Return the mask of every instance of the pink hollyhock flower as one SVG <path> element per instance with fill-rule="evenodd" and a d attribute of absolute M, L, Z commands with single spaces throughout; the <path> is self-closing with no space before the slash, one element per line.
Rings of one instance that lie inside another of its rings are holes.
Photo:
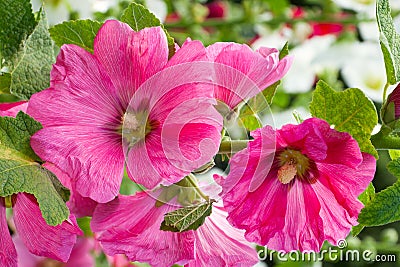
<path fill-rule="evenodd" d="M 55 226 L 48 225 L 43 218 L 37 202 L 33 195 L 23 193 L 19 193 L 11 196 L 13 211 L 13 218 L 16 230 L 20 238 L 29 251 L 33 254 L 50 258 L 65 262 L 69 259 L 72 249 L 76 241 L 76 236 L 83 234 L 77 225 L 74 215 L 70 215 L 70 218 L 59 225 Z M 17 253 L 10 235 L 7 222 L 5 200 L 4 198 L 0 198 L 0 231 L 2 232 L 0 236 L 0 266 L 17 266 Z"/>
<path fill-rule="evenodd" d="M 51 72 L 50 88 L 33 95 L 28 108 L 28 113 L 43 124 L 44 128 L 35 134 L 31 140 L 32 149 L 44 160 L 52 163 L 74 180 L 73 184 L 80 195 L 103 203 L 112 200 L 118 193 L 124 170 L 124 161 L 126 155 L 129 177 L 148 188 L 152 188 L 161 183 L 166 184 L 175 183 L 192 171 L 208 162 L 218 151 L 222 126 L 222 118 L 213 108 L 214 100 L 212 87 L 199 83 L 211 80 L 211 69 L 194 64 L 207 60 L 206 50 L 199 41 L 187 41 L 169 61 L 166 35 L 161 27 L 146 28 L 138 32 L 133 31 L 128 25 L 111 19 L 103 24 L 94 41 L 94 55 L 75 45 L 64 45 Z"/>
<path fill-rule="evenodd" d="M 99 204 L 94 213 L 91 225 L 93 231 L 99 233 L 98 239 L 106 254 L 112 255 L 117 254 L 126 254 L 129 260 L 147 262 L 153 266 L 170 266 L 174 264 L 193 266 L 252 266 L 258 261 L 256 252 L 244 238 L 241 231 L 230 226 L 226 220 L 226 215 L 221 207 L 214 207 L 211 216 L 206 218 L 205 223 L 195 231 L 189 231 L 178 233 L 159 230 L 164 214 L 178 208 L 176 201 L 157 207 L 156 202 L 161 190 L 157 190 L 155 193 L 145 192 L 140 192 L 133 196 L 120 196 L 108 204 Z M 218 249 L 223 244 L 223 248 Z"/>
<path fill-rule="evenodd" d="M 334 244 L 346 237 L 352 226 L 357 225 L 358 214 L 364 205 L 356 198 L 363 192 L 374 177 L 376 163 L 373 156 L 361 152 L 356 141 L 348 134 L 331 129 L 329 124 L 321 119 L 311 118 L 298 125 L 287 125 L 275 132 L 269 125 L 251 133 L 254 138 L 246 148 L 232 157 L 230 173 L 222 183 L 223 187 L 222 198 L 229 215 L 228 220 L 233 226 L 246 231 L 246 239 L 275 250 L 308 250 L 319 251 L 325 239 Z M 264 167 L 272 162 L 271 168 Z"/>
<path fill-rule="evenodd" d="M 79 266 L 86 267 L 94 267 L 95 265 L 94 259 L 91 253 L 94 244 L 93 240 L 85 238 L 78 238 L 76 243 L 72 249 L 71 254 L 67 262 L 63 263 L 49 258 L 41 257 L 31 254 L 26 247 L 22 241 L 18 236 L 14 236 L 13 239 L 18 255 L 18 266 L 23 267 L 42 267 L 46 266 L 69 267 L 75 267 Z"/>
<path fill-rule="evenodd" d="M 6 116 L 15 117 L 19 111 L 27 112 L 26 111 L 28 104 L 28 102 L 26 101 L 19 101 L 21 102 L 5 103 L 0 103 L 0 116 Z"/>
<path fill-rule="evenodd" d="M 215 89 L 215 98 L 226 104 L 230 109 L 234 109 L 239 103 L 254 96 L 283 77 L 287 72 L 292 62 L 292 57 L 288 56 L 279 61 L 279 51 L 275 49 L 263 47 L 254 52 L 249 46 L 233 43 L 216 43 L 207 47 L 207 52 L 210 60 L 215 63 L 215 75 L 214 79 Z"/>

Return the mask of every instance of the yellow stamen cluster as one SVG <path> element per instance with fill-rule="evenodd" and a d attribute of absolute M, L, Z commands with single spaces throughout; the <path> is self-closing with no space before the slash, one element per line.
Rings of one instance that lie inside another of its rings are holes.
<path fill-rule="evenodd" d="M 291 182 L 295 177 L 303 178 L 310 166 L 309 159 L 298 150 L 290 149 L 286 149 L 278 154 L 279 165 L 280 167 L 278 171 L 278 177 L 279 181 L 283 184 L 287 184 Z"/>

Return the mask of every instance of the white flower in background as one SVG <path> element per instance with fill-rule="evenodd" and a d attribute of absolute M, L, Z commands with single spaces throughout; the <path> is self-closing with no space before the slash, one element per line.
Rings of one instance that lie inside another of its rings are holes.
<path fill-rule="evenodd" d="M 379 36 L 380 36 L 377 22 L 375 21 L 371 22 L 365 22 L 359 23 L 359 25 L 358 26 L 361 38 L 366 41 L 375 41 L 375 42 L 379 40 Z"/>
<path fill-rule="evenodd" d="M 343 79 L 348 87 L 354 88 L 358 88 L 364 91 L 366 95 L 376 102 L 382 102 L 383 89 L 386 83 L 386 75 L 382 52 L 379 44 L 371 42 L 365 42 L 361 43 L 352 43 L 353 47 L 351 50 L 351 54 L 348 59 L 343 65 L 342 74 Z M 388 93 L 395 88 L 392 85 L 389 89 Z"/>
<path fill-rule="evenodd" d="M 49 24 L 52 25 L 57 24 L 70 19 L 70 13 L 75 12 L 78 14 L 79 18 L 84 19 L 90 18 L 92 15 L 92 4 L 93 0 L 44 0 L 44 8 L 45 8 Z M 32 0 L 32 7 L 35 12 L 39 10 L 42 4 L 42 0 Z"/>
<path fill-rule="evenodd" d="M 99 12 L 104 13 L 108 11 L 108 10 L 114 6 L 118 5 L 119 0 L 94 0 L 92 6 L 93 11 L 95 12 Z"/>
<path fill-rule="evenodd" d="M 375 11 L 376 0 L 333 0 L 338 6 L 344 9 L 347 9 L 355 11 L 359 13 L 367 14 L 370 17 L 374 17 Z"/>
<path fill-rule="evenodd" d="M 300 93 L 309 91 L 312 87 L 315 81 L 316 75 L 324 67 L 315 60 L 321 53 L 328 53 L 328 49 L 335 40 L 335 36 L 331 35 L 326 35 L 324 36 L 317 36 L 307 40 L 300 45 L 290 50 L 290 53 L 294 58 L 293 64 L 288 72 L 282 80 L 282 86 L 285 91 L 289 93 Z M 260 42 L 257 46 L 268 46 L 268 43 L 263 44 Z"/>
<path fill-rule="evenodd" d="M 166 3 L 162 0 L 146 0 L 146 7 L 162 22 L 164 22 L 168 12 Z"/>

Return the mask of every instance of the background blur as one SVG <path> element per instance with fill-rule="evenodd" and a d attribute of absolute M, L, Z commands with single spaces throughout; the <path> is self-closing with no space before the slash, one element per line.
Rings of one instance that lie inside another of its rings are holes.
<path fill-rule="evenodd" d="M 257 50 L 261 45 L 281 49 L 288 40 L 291 54 L 295 56 L 292 68 L 283 80 L 274 98 L 271 109 L 276 128 L 280 128 L 283 124 L 296 123 L 293 113 L 294 109 L 304 119 L 309 117 L 308 105 L 311 100 L 311 94 L 317 80 L 322 79 L 339 91 L 351 87 L 360 88 L 375 103 L 377 110 L 381 107 L 383 90 L 386 80 L 384 64 L 379 44 L 379 35 L 375 15 L 375 0 L 242 0 L 222 1 L 190 0 L 142 0 L 137 2 L 146 6 L 159 18 L 178 44 L 182 44 L 188 38 L 201 40 L 205 45 L 220 41 L 229 41 L 245 43 Z M 347 249 L 369 250 L 381 255 L 395 254 L 397 262 L 340 262 L 327 259 L 323 262 L 295 262 L 280 260 L 275 256 L 258 265 L 261 266 L 400 266 L 400 245 L 398 241 L 399 222 L 380 227 L 365 228 L 358 237 L 349 237 Z M 118 18 L 131 1 L 121 0 L 44 0 L 50 25 L 58 24 L 65 20 L 90 18 L 102 21 L 112 18 Z M 394 183 L 396 178 L 386 171 L 386 165 L 390 158 L 385 150 L 380 152 L 376 177 L 373 181 L 377 192 Z M 391 0 L 392 13 L 398 31 L 400 31 L 400 0 Z M 135 190 L 130 183 L 125 183 L 122 192 L 129 193 Z M 109 266 L 104 257 L 97 257 L 97 266 Z M 40 8 L 41 0 L 32 0 L 35 12 Z M 272 116 L 269 111 L 265 116 Z M 221 168 L 224 162 L 219 162 Z"/>

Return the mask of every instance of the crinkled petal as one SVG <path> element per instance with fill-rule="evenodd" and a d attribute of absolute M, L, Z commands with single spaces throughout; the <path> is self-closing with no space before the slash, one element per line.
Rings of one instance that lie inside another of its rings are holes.
<path fill-rule="evenodd" d="M 120 196 L 113 201 L 106 204 L 99 204 L 96 209 L 91 224 L 92 230 L 99 233 L 98 239 L 106 254 L 110 255 L 121 254 L 126 254 L 129 260 L 136 261 L 147 262 L 154 266 L 163 266 L 168 267 L 178 262 L 183 263 L 194 258 L 194 236 L 192 231 L 181 233 L 176 233 L 159 230 L 164 214 L 178 207 L 167 204 L 157 208 L 156 205 L 156 195 L 151 195 L 147 192 L 140 192 L 133 196 Z"/>
<path fill-rule="evenodd" d="M 334 244 L 346 237 L 352 226 L 356 225 L 359 212 L 363 206 L 357 197 L 363 192 L 374 177 L 376 163 L 374 157 L 368 154 L 361 154 L 356 141 L 346 133 L 342 133 L 330 128 L 329 124 L 322 120 L 314 118 L 305 121 L 299 125 L 287 125 L 276 132 L 277 151 L 287 148 L 296 149 L 311 160 L 308 171 L 308 179 L 297 177 L 288 184 L 283 184 L 278 180 L 279 157 L 275 157 L 270 170 L 266 170 L 257 166 L 265 164 L 268 151 L 262 149 L 264 134 L 268 132 L 269 126 L 252 132 L 255 141 L 250 142 L 247 148 L 234 155 L 231 160 L 231 170 L 226 179 L 220 179 L 224 190 L 222 196 L 225 207 L 229 213 L 228 220 L 235 227 L 246 230 L 245 239 L 266 246 L 271 249 L 288 251 L 295 250 L 306 250 L 319 251 L 325 239 Z M 255 191 L 247 190 L 252 180 L 259 175 L 262 183 Z M 228 190 L 235 184 L 234 190 Z"/>
<path fill-rule="evenodd" d="M 127 104 L 134 93 L 144 81 L 157 72 L 164 68 L 168 60 L 168 46 L 165 34 L 161 27 L 146 28 L 135 33 L 127 24 L 114 20 L 107 20 L 100 29 L 94 41 L 94 54 L 98 59 L 107 71 L 117 89 L 121 99 Z"/>
<path fill-rule="evenodd" d="M 207 217 L 205 223 L 198 229 L 194 232 L 196 239 L 196 260 L 190 261 L 186 266 L 191 267 L 214 266 L 243 266 L 252 266 L 258 262 L 257 254 L 255 250 L 248 241 L 245 240 L 244 236 L 244 232 L 233 227 L 226 220 L 227 213 L 220 207 L 214 205 L 211 216 Z"/>
<path fill-rule="evenodd" d="M 77 224 L 73 215 L 72 214 L 68 220 L 57 226 L 51 226 L 46 223 L 42 216 L 41 212 L 37 203 L 33 196 L 25 193 L 20 193 L 15 196 L 13 203 L 14 220 L 17 231 L 21 239 L 30 252 L 36 255 L 43 256 L 65 262 L 69 259 L 71 251 L 76 241 L 77 235 L 83 234 L 77 225 Z"/>
<path fill-rule="evenodd" d="M 275 49 L 264 48 L 256 53 L 246 45 L 242 45 L 233 43 L 216 43 L 206 48 L 209 58 L 216 63 L 215 66 L 216 76 L 214 81 L 217 86 L 215 88 L 215 97 L 227 104 L 230 108 L 234 108 L 242 101 L 254 96 L 267 87 L 282 78 L 288 70 L 292 61 L 291 57 L 286 57 L 280 61 L 279 58 L 279 52 Z"/>
<path fill-rule="evenodd" d="M 4 200 L 4 198 L 0 198 L 0 232 L 1 230 L 0 239 L 0 265 L 6 267 L 17 267 L 17 252 L 12 241 L 10 233 L 8 227 L 6 215 L 6 210 Z"/>
<path fill-rule="evenodd" d="M 350 167 L 338 164 L 327 164 L 321 163 L 316 165 L 319 171 L 319 180 L 321 184 L 331 191 L 341 206 L 345 207 L 354 224 L 357 219 L 358 215 L 363 207 L 363 205 L 357 198 L 368 186 L 368 185 L 372 180 L 374 176 L 376 168 L 376 163 L 375 158 L 371 155 L 366 153 L 362 153 L 363 161 L 357 168 L 350 168 Z"/>

